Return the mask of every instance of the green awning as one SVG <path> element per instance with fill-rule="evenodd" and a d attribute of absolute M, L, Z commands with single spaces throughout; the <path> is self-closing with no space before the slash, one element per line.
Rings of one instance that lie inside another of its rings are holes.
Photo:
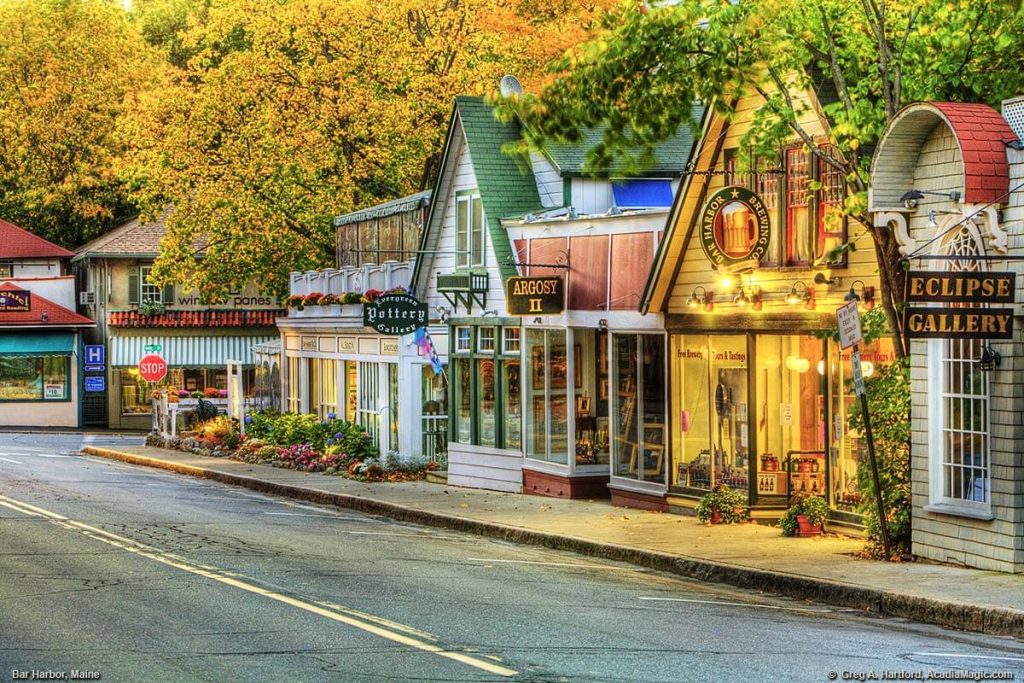
<path fill-rule="evenodd" d="M 74 333 L 58 332 L 43 332 L 39 333 L 25 332 L 8 332 L 0 335 L 0 356 L 28 356 L 32 357 L 45 356 L 56 356 L 71 355 L 74 350 Z"/>

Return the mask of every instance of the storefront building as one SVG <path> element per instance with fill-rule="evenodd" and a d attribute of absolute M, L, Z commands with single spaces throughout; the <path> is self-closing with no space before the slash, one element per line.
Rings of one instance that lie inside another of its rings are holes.
<path fill-rule="evenodd" d="M 0 424 L 7 426 L 81 427 L 81 381 L 82 333 L 95 325 L 92 321 L 75 312 L 75 281 L 73 276 L 65 275 L 67 262 L 73 253 L 0 219 Z"/>
<path fill-rule="evenodd" d="M 281 310 L 275 298 L 261 293 L 255 285 L 248 285 L 219 305 L 204 305 L 197 292 L 189 292 L 177 285 L 155 286 L 148 279 L 165 231 L 166 214 L 148 225 L 133 220 L 79 248 L 72 261 L 81 289 L 80 309 L 96 321 L 96 327 L 90 334 L 89 343 L 106 346 L 105 391 L 90 392 L 82 411 L 85 423 L 132 429 L 150 429 L 152 422 L 151 393 L 154 388 L 174 388 L 181 392 L 204 392 L 216 400 L 227 394 L 227 360 L 240 361 L 243 365 L 243 383 L 248 400 L 254 397 L 256 385 L 254 345 L 277 340 L 275 321 Z M 168 377 L 154 386 L 142 380 L 137 370 L 138 360 L 151 351 L 162 355 L 168 363 Z"/>
<path fill-rule="evenodd" d="M 417 292 L 446 317 L 450 330 L 451 421 L 448 480 L 456 485 L 564 497 L 602 497 L 621 471 L 622 486 L 631 489 L 642 466 L 627 451 L 645 441 L 659 443 L 663 454 L 666 436 L 664 400 L 665 340 L 660 315 L 640 316 L 636 309 L 675 189 L 694 145 L 686 133 L 660 147 L 657 164 L 641 178 L 589 177 L 583 173 L 587 146 L 558 146 L 530 156 L 527 173 L 500 148 L 522 135 L 517 122 L 498 122 L 481 98 L 459 97 L 456 102 L 414 284 Z M 611 418 L 622 401 L 629 402 L 636 418 L 620 429 Z"/>
<path fill-rule="evenodd" d="M 1024 285 L 1024 153 L 1019 149 L 1024 133 L 1024 97 L 1002 103 L 1002 113 L 985 104 L 934 102 L 909 105 L 896 115 L 881 138 L 872 167 L 873 186 L 868 203 L 876 224 L 893 228 L 909 266 L 905 333 L 910 337 L 912 410 L 911 476 L 912 488 L 912 552 L 920 557 L 985 569 L 1024 572 L 1024 468 L 1020 456 L 1024 439 L 1020 417 L 1024 407 L 1020 355 L 1022 336 L 1019 305 Z"/>
<path fill-rule="evenodd" d="M 643 312 L 663 314 L 668 338 L 663 376 L 646 369 L 651 377 L 665 377 L 665 425 L 656 424 L 645 406 L 639 414 L 628 399 L 634 380 L 620 372 L 616 394 L 623 397 L 612 411 L 622 428 L 637 433 L 637 486 L 630 495 L 612 496 L 617 503 L 661 510 L 690 508 L 715 485 L 722 484 L 746 492 L 755 517 L 777 517 L 794 492 L 826 496 L 836 521 L 857 524 L 856 468 L 866 449 L 861 436 L 848 429 L 847 416 L 854 399 L 849 383 L 851 358 L 834 343 L 822 341 L 820 332 L 835 327 L 835 310 L 854 294 L 863 308 L 872 308 L 878 284 L 872 249 L 857 250 L 840 261 L 830 260 L 830 249 L 846 241 L 849 227 L 842 213 L 843 179 L 795 138 L 778 159 L 762 160 L 745 171 L 739 149 L 756 108 L 764 103 L 758 95 L 735 101 L 735 115 L 728 121 L 710 111 L 703 120 L 703 145 L 676 199 L 640 306 Z M 828 126 L 814 92 L 791 94 L 809 105 L 800 125 L 822 146 L 828 145 Z M 891 341 L 883 340 L 861 350 L 867 375 L 879 364 L 894 361 Z M 633 462 L 634 447 L 623 444 L 612 459 Z M 667 449 L 653 437 L 664 431 Z"/>
<path fill-rule="evenodd" d="M 371 300 L 388 291 L 408 289 L 430 192 L 423 192 L 336 218 L 338 268 L 291 274 L 289 315 L 278 320 L 282 351 L 283 409 L 292 412 L 316 413 L 326 420 L 332 416 L 365 426 L 382 456 L 393 451 L 403 457 L 423 456 L 434 459 L 444 457 L 447 447 L 447 394 L 442 366 L 447 344 L 447 328 L 438 322 L 432 325 L 426 315 L 414 324 L 422 333 L 387 328 L 383 333 L 367 323 L 365 314 Z M 327 294 L 324 306 L 314 303 Z"/>

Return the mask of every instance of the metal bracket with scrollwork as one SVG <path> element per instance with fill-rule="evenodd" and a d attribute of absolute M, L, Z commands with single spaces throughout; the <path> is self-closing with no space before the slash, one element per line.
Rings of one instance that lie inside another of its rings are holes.
<path fill-rule="evenodd" d="M 561 251 L 556 253 L 555 263 L 529 263 L 516 261 L 512 255 L 507 256 L 505 260 L 505 264 L 514 266 L 518 268 L 539 268 L 566 269 L 570 268 L 568 251 Z"/>

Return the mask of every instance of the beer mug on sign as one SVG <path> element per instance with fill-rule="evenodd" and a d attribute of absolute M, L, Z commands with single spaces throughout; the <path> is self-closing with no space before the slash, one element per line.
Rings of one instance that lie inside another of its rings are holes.
<path fill-rule="evenodd" d="M 756 233 L 756 219 L 747 205 L 741 202 L 731 202 L 723 208 L 721 214 L 723 238 L 722 249 L 727 256 L 740 258 L 744 257 L 751 251 Z"/>

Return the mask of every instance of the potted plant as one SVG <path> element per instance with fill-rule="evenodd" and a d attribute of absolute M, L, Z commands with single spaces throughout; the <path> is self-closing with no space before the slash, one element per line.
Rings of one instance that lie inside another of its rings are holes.
<path fill-rule="evenodd" d="M 726 484 L 717 484 L 710 492 L 700 499 L 695 510 L 697 518 L 703 522 L 715 524 L 720 523 L 737 523 L 749 520 L 749 508 L 745 492 L 731 489 Z"/>
<path fill-rule="evenodd" d="M 780 518 L 779 524 L 784 536 L 796 536 L 805 537 L 821 535 L 829 512 L 828 504 L 822 496 L 799 494 L 792 499 L 790 506 Z"/>

